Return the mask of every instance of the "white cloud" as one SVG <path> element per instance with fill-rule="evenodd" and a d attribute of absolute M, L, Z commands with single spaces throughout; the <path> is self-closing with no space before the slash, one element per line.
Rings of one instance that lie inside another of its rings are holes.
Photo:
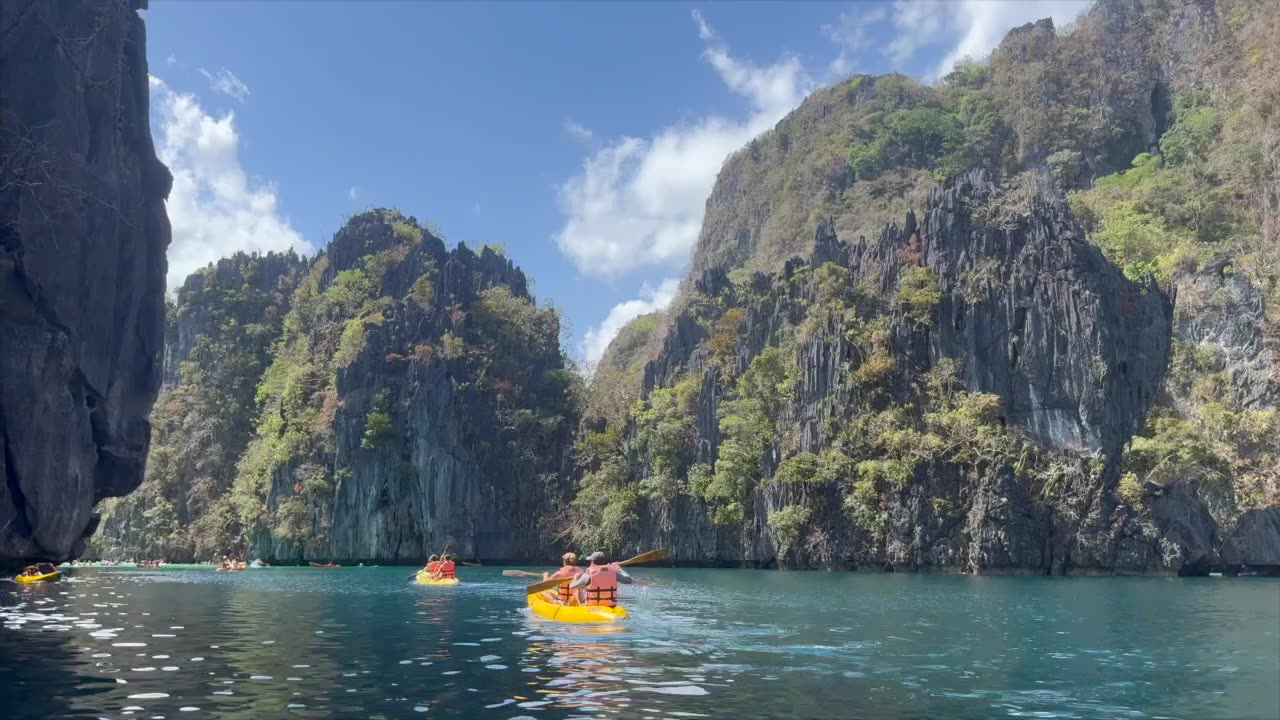
<path fill-rule="evenodd" d="M 881 51 L 899 66 L 913 59 L 922 48 L 942 46 L 946 53 L 926 79 L 942 77 L 964 58 L 982 59 L 994 49 L 1007 32 L 1014 27 L 1050 16 L 1058 26 L 1070 23 L 1089 7 L 1093 0 L 1022 0 L 1018 2 L 998 0 L 898 0 L 893 6 L 891 18 L 893 39 Z"/>
<path fill-rule="evenodd" d="M 564 132 L 570 137 L 578 142 L 589 143 L 593 140 L 594 136 L 593 131 L 573 119 L 566 119 L 563 126 Z"/>
<path fill-rule="evenodd" d="M 998 0 L 966 0 L 960 3 L 947 3 L 948 9 L 955 14 L 959 24 L 964 30 L 958 42 L 937 66 L 935 76 L 940 77 L 950 71 L 956 63 L 967 57 L 981 59 L 997 46 L 1007 32 L 1014 27 L 1046 17 L 1051 17 L 1057 27 L 1061 27 L 1075 20 L 1092 4 L 1092 0 L 1025 0 L 1021 2 L 1005 2 Z"/>
<path fill-rule="evenodd" d="M 189 273 L 235 251 L 282 251 L 292 248 L 304 254 L 314 250 L 280 213 L 275 187 L 271 183 L 249 180 L 238 159 L 239 140 L 232 112 L 218 118 L 205 113 L 194 95 L 175 92 L 155 76 L 149 79 L 153 107 L 158 117 L 155 126 L 159 157 L 173 173 L 173 187 L 166 204 L 173 233 L 168 253 L 169 266 L 168 283 L 170 289 L 181 284 Z"/>
<path fill-rule="evenodd" d="M 237 77 L 233 72 L 224 68 L 213 74 L 203 68 L 199 68 L 198 72 L 208 80 L 211 88 L 218 92 L 226 95 L 242 103 L 250 95 L 250 91 L 246 84 Z"/>
<path fill-rule="evenodd" d="M 863 50 L 870 46 L 870 28 L 888 18 L 888 9 L 882 6 L 878 6 L 864 12 L 842 12 L 835 23 L 822 25 L 821 29 L 824 35 L 839 48 L 839 55 L 828 65 L 828 74 L 834 78 L 842 78 L 852 72 L 854 65 L 850 56 Z"/>
<path fill-rule="evenodd" d="M 700 36 L 709 45 L 703 54 L 729 89 L 749 102 L 749 112 L 740 120 L 712 115 L 668 127 L 648 138 L 624 137 L 602 147 L 586 159 L 580 172 L 558 187 L 559 205 L 566 219 L 556 238 L 557 246 L 584 273 L 609 276 L 646 266 L 682 264 L 688 258 L 701 226 L 705 202 L 726 157 L 775 124 L 811 90 L 814 84 L 796 57 L 785 57 L 773 65 L 758 67 L 734 58 L 699 12 L 692 14 Z"/>
<path fill-rule="evenodd" d="M 348 193 L 349 200 L 354 201 L 358 200 L 360 194 L 359 189 L 355 186 L 351 186 Z"/>
<path fill-rule="evenodd" d="M 637 317 L 666 308 L 674 297 L 680 284 L 677 278 L 664 279 L 655 289 L 646 283 L 639 291 L 640 298 L 626 301 L 614 306 L 601 324 L 586 331 L 583 342 L 583 353 L 589 367 L 593 367 L 603 356 L 609 344 L 626 324 Z"/>
<path fill-rule="evenodd" d="M 166 57 L 166 63 L 169 65 L 173 65 L 177 63 L 177 59 L 175 55 L 171 54 Z"/>

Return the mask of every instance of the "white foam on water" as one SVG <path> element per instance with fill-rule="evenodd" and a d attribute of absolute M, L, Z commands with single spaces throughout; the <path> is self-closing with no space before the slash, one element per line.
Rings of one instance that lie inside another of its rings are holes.
<path fill-rule="evenodd" d="M 500 664 L 489 664 L 484 666 L 486 669 L 495 670 L 504 670 L 508 669 L 508 666 Z"/>
<path fill-rule="evenodd" d="M 304 664 L 296 664 L 291 667 L 295 668 L 310 668 L 310 665 Z"/>
<path fill-rule="evenodd" d="M 709 695 L 708 691 L 701 687 L 693 685 L 678 685 L 676 686 L 649 686 L 638 688 L 638 690 L 670 695 L 697 696 Z"/>
<path fill-rule="evenodd" d="M 152 655 L 151 657 L 154 659 L 168 659 L 171 657 L 168 655 Z"/>
<path fill-rule="evenodd" d="M 445 676 L 450 676 L 460 674 L 461 672 L 462 671 L 458 671 L 454 670 L 456 671 L 446 671 L 441 674 Z"/>
<path fill-rule="evenodd" d="M 132 670 L 136 672 L 146 672 L 155 671 L 155 667 L 146 666 L 148 667 L 143 667 L 133 668 Z"/>
<path fill-rule="evenodd" d="M 191 657 L 191 662 L 200 662 L 204 661 L 204 657 L 193 657 L 192 659 Z"/>
<path fill-rule="evenodd" d="M 148 693 L 140 693 L 127 696 L 128 699 L 161 699 L 170 697 L 169 693 L 155 692 Z"/>
<path fill-rule="evenodd" d="M 291 703 L 286 706 L 287 709 L 301 709 L 307 706 L 304 704 L 295 703 Z"/>
<path fill-rule="evenodd" d="M 486 655 L 479 658 L 479 662 L 489 662 L 500 659 L 500 656 L 494 655 Z"/>
<path fill-rule="evenodd" d="M 276 641 L 272 640 L 268 640 L 266 641 L 262 641 L 261 644 L 264 645 L 271 645 L 275 644 Z"/>
<path fill-rule="evenodd" d="M 179 666 L 165 666 L 160 669 L 166 672 L 171 672 L 179 670 Z"/>
<path fill-rule="evenodd" d="M 505 706 L 517 702 L 513 699 L 509 698 L 499 703 L 492 704 L 484 706 L 487 709 L 491 709 Z"/>
<path fill-rule="evenodd" d="M 483 643 L 492 642 L 496 642 L 500 640 L 500 638 L 484 638 L 479 641 Z"/>
<path fill-rule="evenodd" d="M 198 711 L 200 708 L 193 706 L 184 706 L 179 708 L 179 712 L 191 712 Z"/>
<path fill-rule="evenodd" d="M 113 647 L 120 647 L 124 648 L 131 647 L 146 647 L 146 643 L 138 642 L 121 642 L 119 643 L 113 643 Z"/>
<path fill-rule="evenodd" d="M 96 653 L 91 655 L 91 657 L 96 658 L 100 658 L 111 657 L 111 653 Z"/>
<path fill-rule="evenodd" d="M 540 668 L 532 667 L 524 667 L 526 668 L 521 668 L 521 672 L 528 673 L 534 673 L 541 672 Z"/>
<path fill-rule="evenodd" d="M 218 695 L 222 695 L 229 696 L 233 695 L 233 692 L 229 690 L 219 690 L 214 692 L 211 694 Z"/>
<path fill-rule="evenodd" d="M 264 675 L 253 675 L 249 677 L 252 680 L 273 680 L 272 676 Z"/>
<path fill-rule="evenodd" d="M 452 644 L 455 646 L 479 647 L 479 643 L 467 642 L 456 642 Z"/>
<path fill-rule="evenodd" d="M 177 636 L 174 634 L 166 634 L 156 633 L 151 636 L 157 638 L 172 638 Z"/>
<path fill-rule="evenodd" d="M 412 660 L 403 660 L 398 662 L 398 664 L 403 665 L 407 665 L 412 664 Z"/>
<path fill-rule="evenodd" d="M 420 713 L 424 713 L 428 711 L 428 706 L 418 705 L 413 708 L 414 711 Z"/>

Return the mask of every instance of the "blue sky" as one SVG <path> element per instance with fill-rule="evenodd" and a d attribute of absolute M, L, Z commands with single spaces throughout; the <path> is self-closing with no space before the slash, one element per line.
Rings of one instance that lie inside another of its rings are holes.
<path fill-rule="evenodd" d="M 855 72 L 902 71 L 930 81 L 961 56 L 984 56 L 1012 26 L 1048 15 L 1064 25 L 1088 5 L 1085 0 L 967 0 L 879 3 L 587 3 L 433 2 L 153 2 L 146 13 L 156 147 L 176 176 L 168 207 L 175 232 L 170 254 L 170 286 L 211 260 L 238 250 L 321 249 L 352 212 L 388 205 L 435 224 L 450 242 L 500 243 L 534 282 L 534 294 L 563 308 L 570 330 L 565 337 L 570 354 L 592 362 L 625 320 L 669 302 L 698 232 L 703 204 L 724 157 L 793 109 L 809 91 Z"/>

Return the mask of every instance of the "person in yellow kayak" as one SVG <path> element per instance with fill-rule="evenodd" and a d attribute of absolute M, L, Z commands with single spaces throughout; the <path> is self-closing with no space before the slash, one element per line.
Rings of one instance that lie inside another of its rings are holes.
<path fill-rule="evenodd" d="M 437 579 L 456 579 L 456 563 L 453 555 L 449 554 L 444 554 L 441 558 L 436 570 L 432 576 Z"/>
<path fill-rule="evenodd" d="M 571 589 L 571 582 L 585 572 L 583 568 L 577 565 L 577 555 L 572 552 L 566 552 L 562 557 L 563 566 L 554 573 L 544 573 L 543 579 L 547 580 L 556 577 L 566 578 L 566 582 L 561 583 L 557 588 L 555 599 L 560 605 L 579 605 L 581 600 L 581 592 Z"/>
<path fill-rule="evenodd" d="M 56 568 L 50 563 L 45 562 L 34 565 L 26 566 L 21 574 L 24 577 L 30 577 L 51 574 L 56 572 Z"/>
<path fill-rule="evenodd" d="M 438 569 L 439 563 L 439 556 L 433 553 L 426 564 L 424 569 L 427 574 L 434 575 Z"/>
<path fill-rule="evenodd" d="M 589 556 L 590 564 L 586 571 L 579 574 L 570 584 L 570 589 L 585 588 L 586 599 L 585 605 L 594 606 L 617 607 L 618 584 L 631 584 L 634 580 L 617 564 L 608 562 L 605 553 L 598 551 Z"/>

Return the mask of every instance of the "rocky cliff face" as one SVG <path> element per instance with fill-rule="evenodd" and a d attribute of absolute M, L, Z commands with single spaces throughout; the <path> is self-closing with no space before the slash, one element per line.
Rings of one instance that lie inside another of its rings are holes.
<path fill-rule="evenodd" d="M 130 492 L 142 479 L 150 434 L 147 418 L 159 386 L 164 325 L 165 250 L 171 237 L 163 203 L 172 179 L 154 154 L 149 125 L 145 35 L 137 1 L 43 3 L 20 1 L 0 5 L 0 239 L 0 472 L 0 561 L 34 559 L 61 560 L 78 555 L 97 524 L 92 509 L 97 500 Z"/>
<path fill-rule="evenodd" d="M 541 520 L 567 488 L 565 458 L 578 418 L 570 393 L 575 377 L 564 368 L 558 344 L 558 315 L 533 304 L 523 273 L 489 247 L 477 254 L 462 245 L 450 250 L 413 220 L 386 210 L 355 217 L 335 238 L 296 293 L 281 343 L 259 395 L 264 403 L 256 439 L 241 463 L 235 491 L 252 555 L 281 560 L 342 558 L 416 561 L 449 543 L 466 557 L 539 558 L 548 541 Z"/>
<path fill-rule="evenodd" d="M 713 563 L 794 566 L 875 566 L 942 571 L 1202 574 L 1225 559 L 1224 538 L 1262 558 L 1276 539 L 1260 513 L 1280 503 L 1276 344 L 1275 133 L 1276 14 L 1239 0 L 1160 3 L 1101 0 L 1067 33 L 1044 21 L 1013 29 L 988 60 L 961 65 L 933 88 L 899 76 L 860 76 L 812 94 L 795 112 L 727 160 L 710 199 L 689 278 L 642 355 L 647 364 L 622 422 L 593 407 L 577 453 L 582 475 L 575 507 L 579 542 L 629 548 L 670 542 L 682 559 Z M 607 356 L 602 365 L 633 368 L 637 358 Z"/>
<path fill-rule="evenodd" d="M 942 363 L 955 363 L 965 392 L 999 397 L 998 426 L 1008 426 L 1054 459 L 1038 461 L 995 453 L 972 462 L 946 449 L 912 464 L 905 488 L 881 490 L 874 502 L 884 524 L 860 527 L 847 516 L 859 478 L 855 457 L 821 486 L 767 480 L 752 494 L 743 527 L 715 527 L 702 503 L 683 496 L 664 519 L 657 512 L 637 524 L 665 529 L 645 532 L 638 543 L 671 543 L 682 560 L 756 565 L 863 566 L 982 572 L 1178 572 L 1191 562 L 1208 562 L 1214 527 L 1198 500 L 1160 501 L 1144 519 L 1111 498 L 1119 449 L 1139 429 L 1161 383 L 1169 348 L 1171 305 L 1156 287 L 1132 283 L 1086 241 L 1061 199 L 1034 193 L 1018 218 L 995 225 L 980 218 L 1003 193 L 979 173 L 931 195 L 920 214 L 887 229 L 875 240 L 841 241 L 829 224 L 821 228 L 808 266 L 791 263 L 780 278 L 757 277 L 751 284 L 769 293 L 762 304 L 711 271 L 699 282 L 697 292 L 746 309 L 730 374 L 742 375 L 767 347 L 794 342 L 793 395 L 785 402 L 779 430 L 784 440 L 767 450 L 761 466 L 774 476 L 790 454 L 816 456 L 841 447 L 840 427 L 854 422 L 847 411 L 872 412 L 900 403 L 925 403 L 910 390 Z M 796 331 L 821 291 L 806 277 L 847 268 L 849 280 L 889 313 L 885 342 L 897 368 L 884 391 L 895 400 L 859 407 L 869 390 L 858 374 L 878 352 L 860 349 L 847 328 L 831 323 L 798 340 Z M 724 440 L 722 402 L 736 390 L 706 356 L 703 328 L 692 310 L 679 319 L 646 379 L 650 390 L 673 384 L 688 371 L 701 376 L 692 443 L 695 461 L 716 467 Z M 923 324 L 887 302 L 916 267 L 936 278 L 940 295 Z M 802 538 L 785 543 L 768 518 L 796 502 L 809 511 Z M 799 284 L 800 307 L 776 288 Z M 642 451 L 633 455 L 643 476 L 650 461 Z M 1196 515 L 1187 532 L 1185 514 Z"/>

